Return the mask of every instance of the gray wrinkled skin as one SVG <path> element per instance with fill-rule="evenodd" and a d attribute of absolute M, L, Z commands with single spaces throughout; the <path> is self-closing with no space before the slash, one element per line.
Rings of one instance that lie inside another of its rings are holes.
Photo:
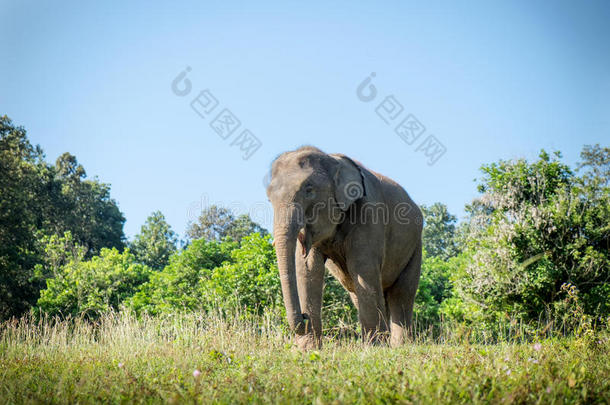
<path fill-rule="evenodd" d="M 321 347 L 321 312 L 324 269 L 325 265 L 350 294 L 357 309 L 365 341 L 384 341 L 389 330 L 393 347 L 401 344 L 410 331 L 414 301 L 419 280 L 422 256 L 421 234 L 423 221 L 421 212 L 402 187 L 391 179 L 367 169 L 359 163 L 341 154 L 327 154 L 314 147 L 307 146 L 280 155 L 272 164 L 271 180 L 267 188 L 267 194 L 274 208 L 274 239 L 283 294 L 289 324 L 296 334 L 297 345 L 304 349 Z"/>

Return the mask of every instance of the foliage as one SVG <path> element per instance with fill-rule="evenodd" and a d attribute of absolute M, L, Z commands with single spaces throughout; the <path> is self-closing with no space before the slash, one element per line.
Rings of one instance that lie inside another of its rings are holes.
<path fill-rule="evenodd" d="M 542 150 L 537 162 L 529 163 L 524 160 L 502 161 L 481 167 L 484 174 L 479 190 L 484 194 L 469 207 L 470 213 L 467 254 L 470 259 L 455 275 L 455 296 L 461 300 L 461 312 L 468 321 L 496 324 L 510 316 L 535 325 L 543 319 L 561 319 L 566 297 L 565 285 L 569 285 L 580 298 L 587 314 L 603 320 L 610 315 L 610 218 L 610 194 L 607 181 L 590 171 L 579 177 L 568 166 L 561 162 L 559 152 L 553 158 Z M 610 150 L 597 148 L 593 156 L 610 156 Z M 600 174 L 606 169 L 594 165 Z M 595 160 L 607 163 L 608 157 Z"/>
<path fill-rule="evenodd" d="M 215 308 L 232 308 L 236 307 L 243 308 L 249 312 L 260 312 L 265 308 L 282 308 L 283 304 L 276 260 L 275 252 L 269 235 L 264 236 L 254 233 L 243 238 L 239 247 L 231 252 L 231 260 L 213 270 L 209 278 L 202 279 L 199 288 L 201 295 L 207 298 L 206 306 L 208 310 Z"/>
<path fill-rule="evenodd" d="M 447 206 L 439 202 L 430 206 L 420 205 L 424 219 L 424 226 L 422 236 L 423 247 L 429 256 L 446 260 L 457 255 L 458 251 L 456 240 L 456 226 L 457 218 L 448 212 Z"/>
<path fill-rule="evenodd" d="M 261 236 L 258 232 L 244 237 L 240 245 L 228 238 L 221 242 L 199 239 L 194 241 L 183 251 L 172 256 L 169 265 L 161 271 L 152 275 L 149 281 L 141 286 L 136 294 L 130 300 L 128 305 L 138 313 L 157 314 L 165 314 L 176 312 L 224 310 L 237 307 L 248 313 L 259 313 L 266 309 L 277 314 L 284 314 L 284 309 L 275 254 L 269 235 Z M 356 311 L 347 292 L 334 278 L 327 274 L 325 279 L 324 302 L 324 327 L 330 328 L 342 325 L 351 325 L 357 320 Z"/>
<path fill-rule="evenodd" d="M 250 316 L 269 310 L 276 314 L 284 312 L 273 246 L 268 232 L 246 215 L 236 216 L 227 208 L 212 206 L 204 210 L 196 222 L 188 226 L 189 244 L 179 252 L 176 247 L 177 237 L 160 212 L 153 212 L 129 246 L 131 251 L 120 252 L 124 247 L 123 216 L 110 194 L 110 186 L 88 178 L 75 156 L 64 152 L 53 165 L 45 162 L 41 148 L 30 144 L 24 131 L 5 116 L 0 118 L 0 319 L 21 314 L 37 301 L 36 313 L 97 316 L 105 311 L 126 305 L 140 315 L 196 311 L 210 312 L 238 307 Z M 481 195 L 465 208 L 470 216 L 460 225 L 442 202 L 422 207 L 425 223 L 422 239 L 424 255 L 415 311 L 418 324 L 439 333 L 443 320 L 463 322 L 476 331 L 499 335 L 519 323 L 534 333 L 543 325 L 560 324 L 563 331 L 576 333 L 585 325 L 593 325 L 610 321 L 610 148 L 586 145 L 581 154 L 581 162 L 574 170 L 562 162 L 560 153 L 550 155 L 542 150 L 537 161 L 511 160 L 484 165 L 478 188 Z M 357 316 L 348 293 L 326 272 L 323 314 L 325 328 L 339 329 L 354 326 Z"/>
<path fill-rule="evenodd" d="M 450 275 L 455 272 L 460 260 L 456 258 L 459 252 L 457 240 L 456 217 L 450 213 L 444 204 L 438 202 L 429 206 L 421 205 L 421 209 L 424 217 L 424 225 L 422 234 L 423 254 L 421 273 L 414 309 L 414 316 L 419 324 L 428 326 L 438 325 L 441 319 L 441 305 L 452 296 L 452 284 L 450 280 Z"/>
<path fill-rule="evenodd" d="M 581 153 L 581 157 L 582 161 L 578 164 L 578 170 L 583 172 L 583 181 L 588 184 L 592 183 L 596 183 L 600 186 L 605 187 L 610 186 L 610 148 L 606 147 L 602 147 L 598 144 L 594 145 L 585 145 Z"/>
<path fill-rule="evenodd" d="M 107 313 L 94 323 L 77 319 L 58 322 L 53 320 L 34 321 L 27 319 L 0 324 L 0 391 L 6 403 L 266 403 L 428 403 L 432 404 L 529 403 L 558 404 L 610 402 L 610 341 L 607 330 L 594 331 L 591 336 L 546 339 L 520 343 L 480 344 L 470 341 L 460 329 L 447 325 L 445 334 L 435 341 L 415 335 L 416 343 L 395 348 L 366 346 L 351 339 L 325 339 L 323 350 L 303 353 L 294 348 L 277 317 L 266 314 L 245 318 L 239 313 L 227 314 L 221 317 L 216 314 L 189 314 L 164 317 L 135 317 L 126 313 Z"/>
<path fill-rule="evenodd" d="M 45 185 L 39 180 L 48 169 L 44 163 L 42 151 L 39 147 L 33 147 L 27 139 L 25 129 L 13 125 L 11 120 L 3 115 L 0 119 L 0 318 L 5 318 L 22 313 L 27 309 L 37 294 L 38 286 L 30 282 L 34 267 L 39 261 L 35 233 L 43 221 L 43 202 L 41 197 Z"/>
<path fill-rule="evenodd" d="M 94 318 L 105 312 L 118 309 L 124 300 L 134 294 L 136 288 L 147 280 L 152 272 L 149 268 L 136 262 L 135 256 L 127 249 L 121 254 L 116 248 L 102 248 L 100 255 L 85 261 L 74 258 L 64 265 L 55 277 L 47 279 L 47 288 L 41 291 L 37 304 L 36 311 L 50 315 L 75 315 Z"/>
<path fill-rule="evenodd" d="M 282 301 L 275 254 L 268 235 L 263 237 L 258 234 L 254 234 L 244 237 L 241 246 L 227 238 L 224 242 L 196 240 L 182 252 L 173 256 L 168 267 L 153 275 L 148 283 L 143 284 L 131 301 L 131 307 L 138 311 L 152 314 L 199 310 L 211 310 L 238 306 L 251 313 L 260 312 L 264 308 L 280 309 Z"/>
<path fill-rule="evenodd" d="M 449 261 L 444 260 L 439 257 L 430 257 L 424 250 L 424 258 L 422 264 L 421 274 L 414 307 L 414 316 L 418 323 L 425 325 L 438 325 L 441 317 L 441 306 L 444 301 L 452 295 L 452 288 L 450 276 L 456 267 L 456 258 L 449 259 Z"/>
<path fill-rule="evenodd" d="M 177 237 L 171 227 L 166 221 L 164 216 L 159 210 L 151 214 L 141 228 L 140 232 L 129 245 L 130 249 L 137 259 L 140 262 L 155 270 L 162 270 L 169 262 L 169 257 L 176 251 Z"/>
<path fill-rule="evenodd" d="M 63 267 L 72 261 L 79 262 L 83 260 L 86 256 L 86 249 L 75 241 L 72 234 L 69 230 L 61 237 L 57 235 L 43 236 L 38 241 L 42 246 L 41 251 L 43 252 L 42 263 L 36 265 L 34 272 L 33 280 L 44 282 L 47 278 L 60 277 Z"/>
<path fill-rule="evenodd" d="M 196 239 L 183 250 L 172 255 L 169 260 L 169 264 L 163 270 L 153 273 L 149 281 L 140 286 L 137 292 L 130 300 L 128 305 L 139 313 L 147 313 L 151 314 L 166 313 L 174 311 L 181 312 L 202 309 L 205 305 L 200 288 L 201 280 L 210 278 L 214 269 L 220 266 L 225 262 L 231 260 L 231 252 L 237 248 L 237 243 L 227 240 L 221 242 Z"/>
<path fill-rule="evenodd" d="M 246 236 L 253 233 L 258 233 L 264 236 L 268 233 L 266 230 L 252 220 L 248 214 L 241 215 L 236 218 L 229 209 L 213 205 L 203 210 L 196 223 L 190 223 L 186 233 L 191 240 L 202 238 L 210 241 L 213 240 L 220 241 L 227 237 L 239 242 Z"/>
<path fill-rule="evenodd" d="M 357 310 L 350 298 L 349 294 L 334 276 L 333 277 L 327 269 L 325 272 L 323 298 L 322 314 L 323 328 L 328 329 L 337 328 L 337 332 L 345 332 L 341 329 L 349 329 L 353 330 L 357 328 L 358 322 Z"/>
<path fill-rule="evenodd" d="M 257 233 L 246 236 L 240 245 L 228 238 L 221 242 L 199 239 L 194 241 L 183 250 L 172 255 L 167 266 L 159 271 L 150 271 L 128 250 L 121 254 L 116 251 L 103 250 L 104 254 L 83 262 L 84 254 L 68 232 L 63 238 L 52 237 L 48 239 L 46 249 L 48 260 L 36 269 L 41 278 L 47 278 L 47 288 L 42 291 L 36 311 L 40 313 L 96 316 L 105 309 L 122 307 L 123 303 L 140 314 L 167 314 L 176 312 L 209 311 L 239 307 L 247 313 L 259 313 L 266 309 L 281 314 L 284 310 L 274 250 L 269 235 L 262 236 Z M 356 312 L 347 293 L 337 281 L 327 275 L 324 301 L 325 327 L 353 324 L 356 318 Z M 126 287 L 119 291 L 118 286 Z"/>
<path fill-rule="evenodd" d="M 125 219 L 109 193 L 110 187 L 96 180 L 86 180 L 84 170 L 75 157 L 67 153 L 60 156 L 55 165 L 46 164 L 41 147 L 30 145 L 25 129 L 14 125 L 6 115 L 0 118 L 0 319 L 23 313 L 36 301 L 40 288 L 44 285 L 38 277 L 34 277 L 34 269 L 45 261 L 43 250 L 49 237 L 69 232 L 76 243 L 85 248 L 88 257 L 98 254 L 103 247 L 123 247 L 123 224 Z"/>
<path fill-rule="evenodd" d="M 71 231 L 77 243 L 86 248 L 88 257 L 98 254 L 103 247 L 115 247 L 121 250 L 124 246 L 123 224 L 125 220 L 116 203 L 110 196 L 110 186 L 96 180 L 87 180 L 84 168 L 77 162 L 76 157 L 65 152 L 57 159 L 54 167 L 50 167 L 49 173 L 54 176 L 47 184 L 49 196 L 45 206 L 48 211 L 48 234 L 61 234 L 67 230 Z"/>

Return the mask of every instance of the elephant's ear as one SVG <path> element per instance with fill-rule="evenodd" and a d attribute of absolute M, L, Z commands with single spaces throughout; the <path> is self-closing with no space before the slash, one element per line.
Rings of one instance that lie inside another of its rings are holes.
<path fill-rule="evenodd" d="M 335 190 L 335 199 L 342 210 L 347 210 L 352 203 L 364 196 L 365 192 L 362 175 L 359 166 L 346 156 L 332 156 L 338 163 L 334 176 Z"/>

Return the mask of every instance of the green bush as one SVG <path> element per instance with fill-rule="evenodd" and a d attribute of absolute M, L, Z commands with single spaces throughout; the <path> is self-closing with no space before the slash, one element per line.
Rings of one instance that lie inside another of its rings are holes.
<path fill-rule="evenodd" d="M 484 194 L 469 207 L 471 215 L 466 239 L 468 260 L 454 273 L 455 294 L 448 312 L 459 314 L 472 323 L 491 326 L 500 325 L 510 318 L 536 327 L 551 320 L 562 321 L 566 311 L 565 302 L 574 300 L 568 296 L 566 286 L 578 299 L 587 315 L 603 320 L 610 315 L 609 283 L 610 271 L 610 194 L 606 179 L 586 174 L 578 176 L 566 165 L 561 162 L 558 152 L 553 159 L 543 151 L 536 162 L 529 163 L 524 160 L 504 161 L 482 167 L 484 175 L 479 189 Z M 606 149 L 605 154 L 610 156 L 610 150 Z"/>
<path fill-rule="evenodd" d="M 231 251 L 237 248 L 237 243 L 227 240 L 221 242 L 199 239 L 194 241 L 183 250 L 172 255 L 169 260 L 169 264 L 162 270 L 151 275 L 150 280 L 141 286 L 133 297 L 129 300 L 128 305 L 139 313 L 143 312 L 151 314 L 166 313 L 174 311 L 183 312 L 205 308 L 205 303 L 200 290 L 202 280 L 211 278 L 214 269 L 231 260 Z"/>
<path fill-rule="evenodd" d="M 149 281 L 143 284 L 129 301 L 127 305 L 139 313 L 156 314 L 178 312 L 221 310 L 232 310 L 237 307 L 248 313 L 261 313 L 264 309 L 279 314 L 285 314 L 275 254 L 270 235 L 262 236 L 256 232 L 242 238 L 239 244 L 226 237 L 222 242 L 201 239 L 195 240 L 184 250 L 173 255 L 170 259 L 170 264 L 161 271 L 152 273 Z M 324 315 L 325 327 L 333 327 L 339 325 L 341 320 L 347 324 L 356 320 L 356 311 L 347 293 L 335 279 L 327 274 L 324 296 Z"/>
<path fill-rule="evenodd" d="M 99 256 L 95 256 L 88 261 L 71 260 L 57 271 L 55 276 L 46 280 L 46 289 L 42 290 L 37 303 L 36 312 L 41 312 L 52 315 L 83 315 L 90 318 L 94 318 L 106 311 L 119 309 L 122 302 L 133 294 L 138 286 L 147 281 L 151 273 L 149 268 L 136 262 L 135 256 L 126 249 L 122 254 L 115 248 L 111 249 L 103 248 Z"/>
<path fill-rule="evenodd" d="M 184 251 L 174 254 L 170 259 L 170 264 L 151 277 L 150 281 L 143 285 L 130 301 L 130 306 L 138 312 L 145 312 L 151 314 L 200 310 L 227 309 L 239 307 L 249 312 L 258 312 L 264 308 L 280 308 L 282 300 L 275 255 L 269 236 L 265 236 L 255 233 L 242 238 L 240 245 L 227 237 L 222 242 L 199 239 L 192 242 Z"/>
<path fill-rule="evenodd" d="M 424 258 L 422 263 L 421 274 L 414 309 L 414 316 L 419 324 L 427 326 L 440 323 L 441 313 L 441 306 L 444 301 L 452 295 L 452 286 L 450 280 L 450 274 L 453 272 L 456 265 L 456 258 L 445 260 L 436 256 L 429 257 L 424 251 Z"/>
<path fill-rule="evenodd" d="M 155 271 L 139 263 L 137 258 L 128 250 L 122 253 L 115 250 L 103 249 L 101 255 L 83 262 L 83 255 L 68 233 L 62 238 L 52 237 L 47 240 L 48 263 L 38 268 L 39 277 L 46 278 L 47 288 L 42 291 L 36 311 L 52 315 L 84 315 L 94 317 L 107 310 L 119 308 L 124 305 L 140 314 L 144 313 L 152 315 L 199 311 L 231 311 L 238 308 L 249 314 L 260 313 L 266 310 L 283 316 L 284 308 L 274 249 L 269 235 L 262 236 L 256 233 L 243 237 L 240 244 L 226 237 L 222 242 L 201 239 L 195 240 L 184 249 L 171 255 L 167 266 L 160 271 Z M 324 299 L 325 327 L 331 327 L 356 321 L 356 311 L 347 293 L 335 279 L 327 275 Z"/>
<path fill-rule="evenodd" d="M 607 322 L 610 312 L 610 194 L 608 185 L 610 150 L 591 148 L 583 152 L 585 173 L 574 171 L 560 161 L 560 154 L 552 157 L 542 151 L 537 161 L 530 163 L 524 160 L 504 161 L 484 166 L 480 187 L 481 197 L 466 208 L 470 216 L 465 224 L 455 227 L 455 219 L 441 203 L 425 210 L 428 229 L 425 240 L 433 253 L 424 252 L 421 277 L 415 305 L 415 315 L 419 325 L 434 331 L 446 320 L 467 323 L 472 330 L 492 337 L 504 332 L 518 322 L 520 326 L 531 331 L 552 321 L 566 331 L 597 322 Z M 51 314 L 98 316 L 101 312 L 126 305 L 139 314 L 153 314 L 240 309 L 244 314 L 259 314 L 264 310 L 283 315 L 284 309 L 275 255 L 270 236 L 253 233 L 235 241 L 229 237 L 193 240 L 186 248 L 171 254 L 168 265 L 156 272 L 139 263 L 132 253 L 106 249 L 88 261 L 85 252 L 67 232 L 63 237 L 53 236 L 39 239 L 46 256 L 42 264 L 37 265 L 33 280 L 46 280 L 47 287 L 41 293 L 36 310 Z M 356 325 L 357 313 L 348 294 L 339 283 L 326 272 L 323 308 L 323 320 L 325 329 Z M 148 256 L 150 244 L 141 244 L 140 261 Z M 168 233 L 156 231 L 150 234 L 159 235 Z"/>
<path fill-rule="evenodd" d="M 237 306 L 251 312 L 260 312 L 264 308 L 282 308 L 282 298 L 275 253 L 270 236 L 262 236 L 256 232 L 242 238 L 240 247 L 231 252 L 231 259 L 213 270 L 210 276 L 200 280 L 199 293 L 205 299 L 205 308 L 220 307 L 229 309 Z"/>

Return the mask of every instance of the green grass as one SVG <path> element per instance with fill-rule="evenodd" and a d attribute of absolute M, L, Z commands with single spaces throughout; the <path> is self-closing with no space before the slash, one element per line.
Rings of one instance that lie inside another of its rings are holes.
<path fill-rule="evenodd" d="M 353 339 L 325 339 L 323 350 L 304 353 L 294 347 L 277 317 L 268 316 L 256 318 L 184 315 L 167 318 L 136 318 L 127 314 L 109 314 L 94 324 L 78 320 L 55 322 L 26 319 L 0 324 L 0 402 L 5 403 L 64 403 L 125 402 L 166 403 L 215 402 L 296 403 L 610 403 L 610 342 L 605 331 L 578 338 L 554 338 L 532 343 L 471 344 L 457 335 L 441 344 L 425 339 L 397 348 L 364 345 Z"/>

